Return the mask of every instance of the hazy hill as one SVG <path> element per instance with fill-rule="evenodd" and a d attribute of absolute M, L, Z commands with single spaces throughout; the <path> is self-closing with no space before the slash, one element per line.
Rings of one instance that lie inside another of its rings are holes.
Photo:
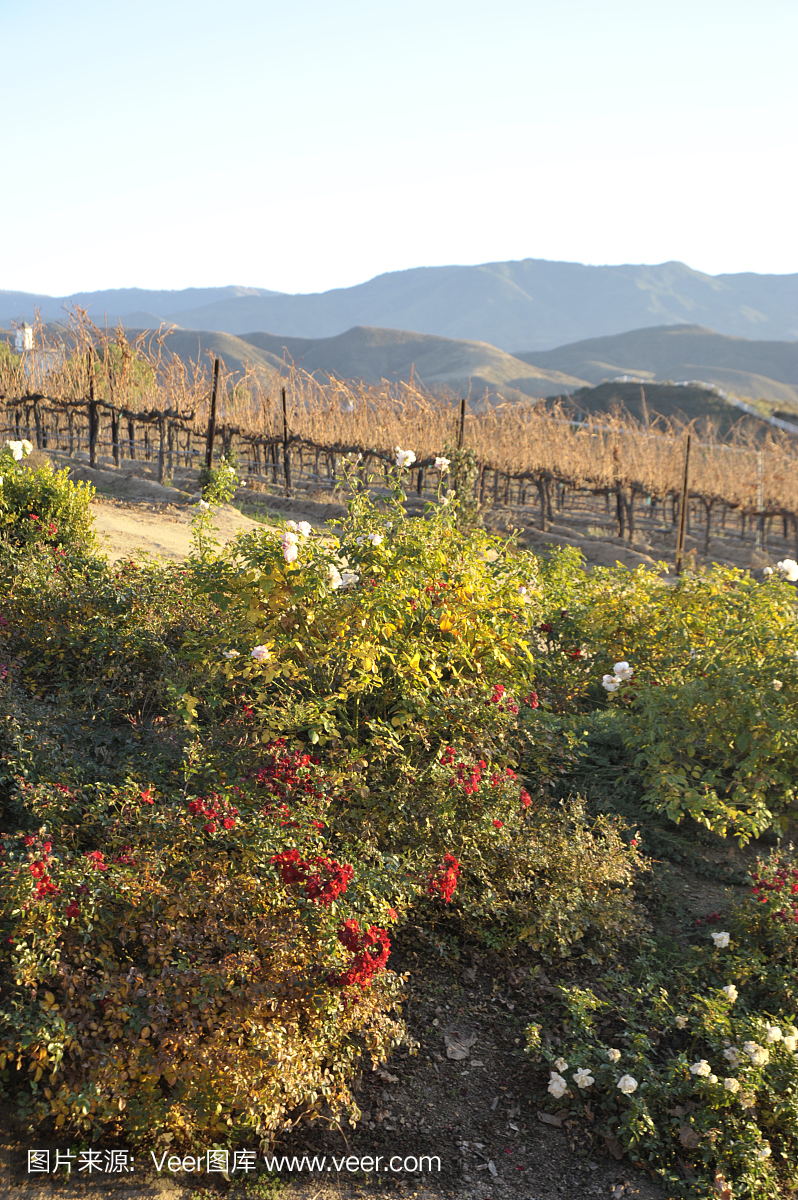
<path fill-rule="evenodd" d="M 588 339 L 545 352 L 518 352 L 515 357 L 543 369 L 560 371 L 595 384 L 624 375 L 663 381 L 703 380 L 738 395 L 767 399 L 775 404 L 798 410 L 798 342 L 766 341 L 726 336 L 697 325 L 646 328 L 608 337 Z"/>
<path fill-rule="evenodd" d="M 166 318 L 165 314 L 248 296 L 265 297 L 280 294 L 264 289 L 228 286 L 212 288 L 191 288 L 179 290 L 150 290 L 135 288 L 109 289 L 91 292 L 79 292 L 61 297 L 18 291 L 0 290 L 0 323 L 6 324 L 24 319 L 32 323 L 35 309 L 39 309 L 43 322 L 65 321 L 68 310 L 75 306 L 87 309 L 92 320 L 99 326 L 117 324 L 121 318 L 126 324 L 157 328 Z M 137 320 L 146 315 L 147 321 Z"/>
<path fill-rule="evenodd" d="M 140 325 L 143 312 L 188 328 L 243 334 L 253 330 L 279 329 L 289 337 L 330 338 L 358 325 L 411 330 L 460 340 L 483 341 L 510 352 L 520 345 L 531 351 L 649 326 L 702 324 L 732 336 L 790 340 L 798 337 L 798 275 L 704 274 L 678 262 L 650 265 L 587 266 L 582 264 L 530 259 L 468 266 L 427 267 L 383 274 L 363 284 L 314 294 L 291 295 L 254 288 L 230 287 L 164 292 L 122 289 L 54 298 L 16 292 L 0 292 L 0 323 L 31 316 L 36 302 L 46 320 L 62 318 L 64 303 L 80 303 L 97 323 Z"/>
<path fill-rule="evenodd" d="M 459 394 L 481 398 L 487 391 L 494 396 L 500 393 L 508 399 L 544 398 L 556 390 L 570 391 L 586 381 L 563 373 L 533 367 L 484 342 L 449 339 L 437 336 L 382 328 L 356 327 L 339 336 L 323 339 L 280 337 L 264 333 L 245 334 L 240 340 L 280 360 L 285 352 L 289 360 L 310 373 L 379 384 L 382 380 L 410 379 L 412 374 L 429 388 L 446 387 Z"/>
<path fill-rule="evenodd" d="M 703 436 L 710 427 L 716 436 L 724 437 L 734 426 L 760 436 L 773 429 L 769 423 L 741 410 L 731 401 L 709 390 L 696 387 L 682 387 L 659 383 L 604 382 L 595 387 L 579 389 L 567 397 L 550 398 L 549 405 L 560 403 L 578 420 L 589 414 L 598 416 L 618 410 L 625 411 L 641 423 L 656 425 L 658 416 L 696 422 Z"/>

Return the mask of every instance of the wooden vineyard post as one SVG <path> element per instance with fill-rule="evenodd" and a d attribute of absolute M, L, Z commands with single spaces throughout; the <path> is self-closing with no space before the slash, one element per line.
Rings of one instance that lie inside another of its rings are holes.
<path fill-rule="evenodd" d="M 158 469 L 157 478 L 159 484 L 163 484 L 165 476 L 165 448 L 166 420 L 163 415 L 159 415 L 157 422 L 159 442 L 158 449 Z"/>
<path fill-rule="evenodd" d="M 457 449 L 462 449 L 464 438 L 464 428 L 466 404 L 466 398 L 462 397 L 460 404 L 460 412 L 457 445 Z"/>
<path fill-rule="evenodd" d="M 96 468 L 96 453 L 98 425 L 97 407 L 95 395 L 94 354 L 91 348 L 88 353 L 89 383 L 89 447 L 90 467 Z"/>
<path fill-rule="evenodd" d="M 119 413 L 117 409 L 111 408 L 112 449 L 113 459 L 115 467 L 119 468 L 120 462 L 119 429 Z"/>
<path fill-rule="evenodd" d="M 764 546 L 764 455 L 762 451 L 757 452 L 757 521 L 755 537 L 756 550 L 762 551 Z"/>
<path fill-rule="evenodd" d="M 284 473 L 284 493 L 286 497 L 290 496 L 291 490 L 291 470 L 288 434 L 286 397 L 286 389 L 282 387 L 281 392 L 283 427 L 283 451 Z"/>
<path fill-rule="evenodd" d="M 211 404 L 211 408 L 206 443 L 206 468 L 210 471 L 212 466 L 214 442 L 216 429 L 216 411 L 220 362 L 219 358 L 215 358 L 214 363 L 214 371 Z"/>
<path fill-rule="evenodd" d="M 691 434 L 687 434 L 683 480 L 679 512 L 679 526 L 677 543 L 675 571 L 678 576 L 681 572 L 681 567 L 684 548 L 684 543 L 687 509 L 688 486 L 689 476 L 689 463 L 691 443 Z"/>

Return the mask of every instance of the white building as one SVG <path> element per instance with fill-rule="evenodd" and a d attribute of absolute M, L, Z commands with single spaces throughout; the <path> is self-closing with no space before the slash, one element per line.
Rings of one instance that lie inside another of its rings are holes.
<path fill-rule="evenodd" d="M 18 354 L 33 350 L 34 345 L 33 338 L 33 328 L 26 323 L 28 322 L 23 322 L 22 325 L 15 330 L 15 349 Z"/>

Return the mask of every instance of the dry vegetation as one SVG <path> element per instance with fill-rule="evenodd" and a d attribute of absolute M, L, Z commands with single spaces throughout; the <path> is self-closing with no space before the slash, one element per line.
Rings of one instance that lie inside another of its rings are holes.
<path fill-rule="evenodd" d="M 713 512 L 736 513 L 743 531 L 748 517 L 781 518 L 798 539 L 798 452 L 790 435 L 774 430 L 758 438 L 738 427 L 721 442 L 706 428 L 660 419 L 655 430 L 638 423 L 627 413 L 599 415 L 577 425 L 556 408 L 508 403 L 465 414 L 464 446 L 474 450 L 478 471 L 475 488 L 522 504 L 536 497 L 540 504 L 542 528 L 551 516 L 550 487 L 581 489 L 615 498 L 619 531 L 633 540 L 636 501 L 650 497 L 656 503 L 675 502 L 681 490 L 686 432 L 693 431 L 690 473 L 690 498 L 701 506 L 708 535 Z M 213 380 L 213 361 L 186 362 L 166 350 L 165 330 L 129 341 L 123 330 L 101 331 L 79 310 L 60 334 L 39 327 L 36 332 L 37 349 L 21 358 L 9 352 L 0 354 L 0 396 L 6 405 L 5 434 L 28 438 L 42 448 L 111 447 L 116 464 L 123 457 L 158 458 L 162 480 L 182 458 L 187 467 L 204 453 Z M 255 478 L 268 468 L 282 482 L 285 451 L 293 457 L 293 472 L 334 480 L 343 454 L 362 454 L 362 472 L 378 472 L 393 461 L 397 445 L 414 450 L 418 461 L 410 482 L 420 493 L 433 460 L 457 442 L 460 401 L 454 396 L 434 395 L 415 382 L 386 382 L 378 387 L 341 381 L 323 382 L 291 366 L 268 382 L 253 371 L 233 376 L 221 366 L 215 443 L 222 452 L 233 450 Z M 287 423 L 284 428 L 281 386 L 287 393 Z"/>

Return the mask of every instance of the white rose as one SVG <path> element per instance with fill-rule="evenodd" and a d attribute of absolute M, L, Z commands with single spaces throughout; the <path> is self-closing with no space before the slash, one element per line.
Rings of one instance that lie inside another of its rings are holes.
<path fill-rule="evenodd" d="M 733 1069 L 737 1067 L 740 1060 L 740 1056 L 738 1050 L 734 1047 L 728 1047 L 723 1052 L 724 1056 L 727 1060 Z"/>
<path fill-rule="evenodd" d="M 729 946 L 730 942 L 730 937 L 729 933 L 725 931 L 713 932 L 711 936 L 715 944 L 715 948 L 725 948 Z"/>
<path fill-rule="evenodd" d="M 687 1017 L 681 1015 L 675 1017 L 675 1023 L 679 1029 L 683 1029 L 687 1026 Z"/>
<path fill-rule="evenodd" d="M 757 1149 L 756 1156 L 759 1161 L 765 1160 L 771 1156 L 771 1147 L 767 1144 L 765 1144 Z"/>
<path fill-rule="evenodd" d="M 450 468 L 450 460 L 444 457 L 437 457 L 435 460 L 435 469 L 439 470 L 441 473 L 445 473 Z"/>
<path fill-rule="evenodd" d="M 739 1092 L 740 1088 L 740 1082 L 735 1078 L 724 1078 L 724 1088 L 733 1093 Z"/>
<path fill-rule="evenodd" d="M 622 661 L 615 664 L 614 669 L 615 675 L 621 680 L 626 680 L 631 679 L 634 670 L 630 668 L 629 663 L 625 661 Z"/>
<path fill-rule="evenodd" d="M 240 656 L 240 652 L 235 649 L 231 649 L 224 652 L 224 657 L 227 659 L 231 659 Z"/>
<path fill-rule="evenodd" d="M 768 1050 L 758 1045 L 756 1042 L 749 1041 L 743 1044 L 743 1049 L 754 1065 L 759 1066 L 766 1065 L 769 1061 L 769 1054 Z"/>
<path fill-rule="evenodd" d="M 349 570 L 344 570 L 342 573 L 340 586 L 344 589 L 354 587 L 359 581 L 359 575 L 353 571 Z"/>
<path fill-rule="evenodd" d="M 340 573 L 335 565 L 331 564 L 328 567 L 328 576 L 331 588 L 334 590 L 340 588 L 342 585 L 342 578 Z"/>
<path fill-rule="evenodd" d="M 693 1063 L 689 1068 L 690 1072 L 698 1076 L 709 1076 L 711 1073 L 711 1067 L 707 1060 L 703 1059 Z"/>
<path fill-rule="evenodd" d="M 617 1087 L 623 1094 L 628 1095 L 634 1092 L 638 1088 L 638 1083 L 630 1074 L 626 1074 L 617 1082 Z"/>
<path fill-rule="evenodd" d="M 568 1063 L 563 1057 L 559 1057 L 555 1060 L 554 1065 L 558 1072 L 564 1072 L 568 1067 Z"/>
<path fill-rule="evenodd" d="M 780 1028 L 774 1025 L 766 1024 L 766 1040 L 768 1044 L 773 1044 L 781 1040 L 782 1040 L 782 1032 Z"/>
<path fill-rule="evenodd" d="M 396 463 L 397 467 L 402 468 L 410 467 L 416 460 L 415 452 L 408 450 L 402 450 L 398 445 L 395 449 L 396 455 Z"/>
<path fill-rule="evenodd" d="M 254 648 L 251 653 L 251 657 L 255 660 L 260 662 L 268 660 L 270 657 L 270 652 L 266 645 L 259 645 Z"/>
<path fill-rule="evenodd" d="M 621 681 L 613 676 L 605 674 L 602 680 L 602 686 L 609 692 L 615 692 L 618 688 Z"/>
<path fill-rule="evenodd" d="M 619 1061 L 621 1056 L 621 1051 L 615 1048 L 611 1048 L 607 1050 L 607 1057 L 609 1061 L 614 1063 Z"/>
<path fill-rule="evenodd" d="M 785 575 L 788 581 L 793 582 L 798 582 L 798 562 L 792 559 L 786 559 L 776 564 L 777 568 Z"/>
<path fill-rule="evenodd" d="M 562 1097 L 567 1090 L 567 1081 L 559 1074 L 552 1072 L 548 1087 L 548 1092 L 558 1099 Z"/>
<path fill-rule="evenodd" d="M 725 986 L 721 989 L 731 1003 L 734 1003 L 738 997 L 738 992 L 735 985 L 731 984 Z"/>
<path fill-rule="evenodd" d="M 376 533 L 372 533 L 368 535 L 368 539 L 374 547 L 378 546 L 382 543 L 383 539 L 382 535 Z"/>
<path fill-rule="evenodd" d="M 783 1036 L 783 1045 L 790 1053 L 795 1052 L 798 1040 L 795 1036 L 789 1035 Z"/>
<path fill-rule="evenodd" d="M 594 1078 L 590 1073 L 588 1069 L 583 1068 L 579 1068 L 573 1075 L 572 1077 L 580 1089 L 585 1089 L 591 1087 L 595 1081 Z"/>

